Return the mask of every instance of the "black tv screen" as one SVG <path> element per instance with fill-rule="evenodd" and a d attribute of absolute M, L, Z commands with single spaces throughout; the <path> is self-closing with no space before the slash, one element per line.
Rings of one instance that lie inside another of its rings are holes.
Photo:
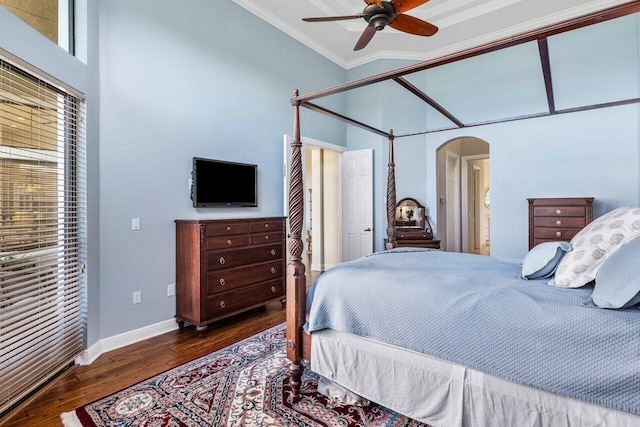
<path fill-rule="evenodd" d="M 209 207 L 230 206 L 257 207 L 257 165 L 239 163 L 194 157 L 192 175 L 192 198 L 194 207 Z"/>

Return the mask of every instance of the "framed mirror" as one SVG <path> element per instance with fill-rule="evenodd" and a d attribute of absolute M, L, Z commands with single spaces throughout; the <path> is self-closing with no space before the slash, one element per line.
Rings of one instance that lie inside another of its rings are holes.
<path fill-rule="evenodd" d="M 401 229 L 424 230 L 426 222 L 425 217 L 425 207 L 412 198 L 405 198 L 396 203 L 395 218 L 395 224 L 396 228 Z"/>

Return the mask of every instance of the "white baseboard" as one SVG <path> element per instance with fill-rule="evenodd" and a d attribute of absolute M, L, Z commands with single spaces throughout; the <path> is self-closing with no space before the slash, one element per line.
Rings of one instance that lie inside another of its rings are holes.
<path fill-rule="evenodd" d="M 174 318 L 161 322 L 100 340 L 75 359 L 75 363 L 81 365 L 88 365 L 94 362 L 102 354 L 140 341 L 178 329 L 178 325 Z"/>

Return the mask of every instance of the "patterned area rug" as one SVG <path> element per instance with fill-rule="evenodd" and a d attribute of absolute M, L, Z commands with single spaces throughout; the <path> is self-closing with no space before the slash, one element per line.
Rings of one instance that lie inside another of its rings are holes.
<path fill-rule="evenodd" d="M 301 395 L 294 397 L 289 386 L 288 368 L 289 364 L 284 348 L 285 330 L 282 324 L 228 347 L 166 372 L 71 412 L 61 415 L 65 426 L 101 427 L 106 426 L 143 426 L 147 427 L 192 426 L 353 426 L 426 426 L 375 404 L 364 407 L 345 405 L 333 402 L 317 393 L 318 376 L 306 369 L 303 378 Z"/>

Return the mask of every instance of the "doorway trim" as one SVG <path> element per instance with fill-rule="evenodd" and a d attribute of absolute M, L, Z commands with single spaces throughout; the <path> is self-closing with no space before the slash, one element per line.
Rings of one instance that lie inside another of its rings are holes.
<path fill-rule="evenodd" d="M 336 152 L 340 154 L 339 164 L 338 168 L 340 172 L 342 168 L 342 155 L 347 149 L 346 147 L 323 141 L 312 138 L 301 136 L 302 169 L 306 171 L 307 163 L 307 149 L 309 146 L 320 149 Z M 291 135 L 285 134 L 283 137 L 283 196 L 283 208 L 284 216 L 288 217 L 289 209 L 288 203 L 289 199 L 289 176 L 291 157 L 291 145 L 292 139 Z M 311 263 L 306 261 L 308 212 L 309 206 L 307 192 L 307 173 L 303 174 L 303 187 L 305 196 L 304 203 L 304 215 L 305 219 L 302 226 L 302 238 L 304 243 L 303 260 L 307 271 L 311 271 Z M 340 214 L 342 211 L 342 186 L 343 180 L 341 171 L 338 180 L 338 201 Z M 288 220 L 286 233 L 287 243 L 287 252 L 286 256 L 288 265 L 290 256 L 288 248 L 288 240 L 290 235 L 289 224 Z M 342 236 L 342 224 L 338 221 L 338 235 Z M 342 248 L 340 244 L 340 251 L 339 256 L 342 260 Z M 320 267 L 324 270 L 324 266 Z"/>
<path fill-rule="evenodd" d="M 490 154 L 481 154 L 477 155 L 470 155 L 461 157 L 461 202 L 461 230 L 462 252 L 468 253 L 470 251 L 469 244 L 469 225 L 468 223 L 470 210 L 468 193 L 469 195 L 469 178 L 468 174 L 469 166 L 469 162 L 476 160 L 486 160 L 490 159 Z"/>
<path fill-rule="evenodd" d="M 456 153 L 447 150 L 445 153 L 445 186 L 444 219 L 446 234 L 445 247 L 447 251 L 454 252 L 461 252 L 461 216 L 460 201 L 461 203 L 460 171 L 461 167 L 460 156 Z M 449 179 L 451 175 L 453 182 L 450 186 Z M 448 215 L 450 210 L 452 211 L 452 216 Z M 454 165 L 452 170 L 452 161 Z M 452 229 L 452 233 L 448 232 Z"/>

